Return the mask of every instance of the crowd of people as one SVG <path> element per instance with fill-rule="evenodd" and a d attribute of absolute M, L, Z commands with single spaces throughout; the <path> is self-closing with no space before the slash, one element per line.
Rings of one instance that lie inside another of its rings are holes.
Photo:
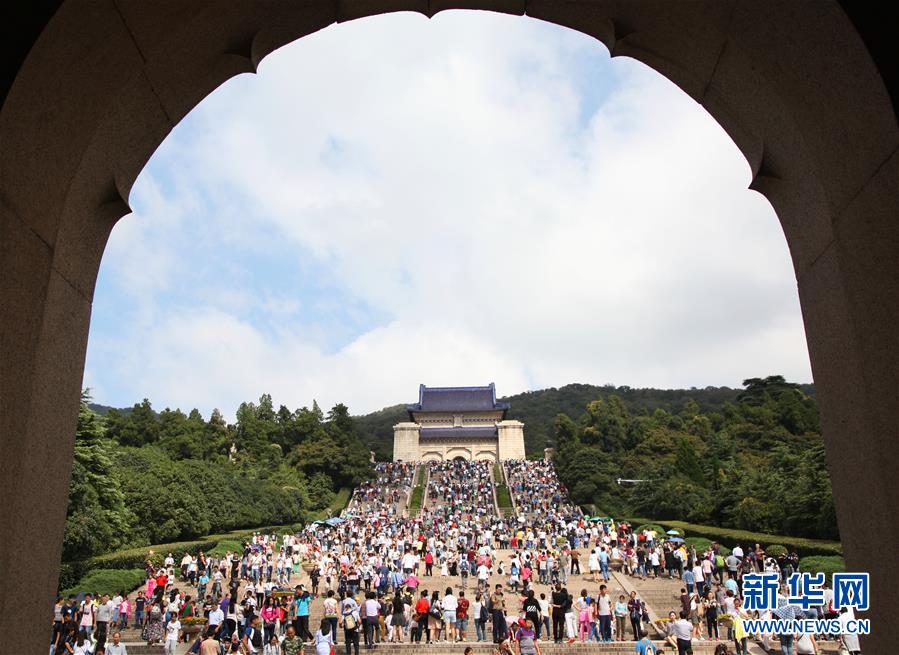
<path fill-rule="evenodd" d="M 363 508 L 367 511 L 374 510 L 378 512 L 395 513 L 401 505 L 407 503 L 411 492 L 415 469 L 413 464 L 398 462 L 400 463 L 376 463 L 373 479 L 364 482 L 356 487 L 347 508 L 347 513 L 354 513 Z"/>
<path fill-rule="evenodd" d="M 425 513 L 431 518 L 443 516 L 461 506 L 474 515 L 481 517 L 493 515 L 495 511 L 494 485 L 490 475 L 490 464 L 485 461 L 473 461 L 454 460 L 446 462 L 431 462 L 429 468 Z"/>
<path fill-rule="evenodd" d="M 586 518 L 570 501 L 550 462 L 506 461 L 502 466 L 519 515 L 506 518 L 497 513 L 492 463 L 455 461 L 428 464 L 424 506 L 419 513 L 407 511 L 416 467 L 405 463 L 378 464 L 374 480 L 359 487 L 340 519 L 312 523 L 293 535 L 254 535 L 240 551 L 213 558 L 202 553 L 167 556 L 160 568 L 148 562 L 146 583 L 135 596 L 59 599 L 50 653 L 121 655 L 121 631 L 137 628 L 148 643 L 164 643 L 166 653 L 174 653 L 184 639 L 199 654 L 298 655 L 306 644 L 325 655 L 339 645 L 349 655 L 382 643 L 493 642 L 500 653 L 539 655 L 539 643 L 634 641 L 638 653 L 655 655 L 668 645 L 683 655 L 695 639 L 727 641 L 745 655 L 748 635 L 740 627 L 748 615 L 741 607 L 742 576 L 750 570 L 778 570 L 786 577 L 797 565 L 792 557 L 766 558 L 758 545 L 747 554 L 738 547 L 727 555 L 714 544 L 703 552 L 648 529 L 638 534 L 625 524 Z M 637 591 L 613 594 L 614 571 L 636 578 L 675 577 L 683 584 L 678 609 L 666 619 L 650 622 L 650 610 Z M 667 631 L 667 639 L 652 642 L 652 631 Z M 793 642 L 783 638 L 785 654 Z"/>
<path fill-rule="evenodd" d="M 566 489 L 559 480 L 552 462 L 546 459 L 533 461 L 527 460 L 507 460 L 503 462 L 510 491 L 514 497 L 519 515 L 524 515 L 526 518 L 540 520 L 557 514 L 567 516 L 575 512 Z"/>

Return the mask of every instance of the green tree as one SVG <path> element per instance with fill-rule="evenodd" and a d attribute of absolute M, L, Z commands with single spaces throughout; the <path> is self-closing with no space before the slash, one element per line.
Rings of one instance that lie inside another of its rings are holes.
<path fill-rule="evenodd" d="M 588 445 L 595 445 L 607 452 L 621 451 L 625 444 L 627 435 L 629 416 L 627 409 L 621 399 L 616 395 L 610 395 L 607 399 L 594 401 L 588 404 L 585 417 L 586 421 L 581 433 L 581 441 Z"/>
<path fill-rule="evenodd" d="M 63 559 L 78 559 L 116 547 L 126 542 L 128 534 L 130 515 L 126 508 L 124 496 L 113 474 L 113 467 L 110 455 L 115 443 L 105 437 L 102 419 L 88 408 L 89 395 L 86 390 L 82 395 L 75 438 L 74 457 L 63 545 Z"/>

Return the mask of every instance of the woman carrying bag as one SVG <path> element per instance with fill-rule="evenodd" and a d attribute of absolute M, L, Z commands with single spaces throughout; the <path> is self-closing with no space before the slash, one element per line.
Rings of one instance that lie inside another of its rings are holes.
<path fill-rule="evenodd" d="M 335 643 L 332 634 L 331 625 L 327 618 L 322 618 L 319 629 L 314 636 L 314 642 L 316 651 L 316 655 L 336 655 Z"/>
<path fill-rule="evenodd" d="M 796 642 L 796 651 L 797 655 L 817 655 L 819 651 L 818 650 L 817 643 L 813 636 L 809 634 L 802 634 Z"/>

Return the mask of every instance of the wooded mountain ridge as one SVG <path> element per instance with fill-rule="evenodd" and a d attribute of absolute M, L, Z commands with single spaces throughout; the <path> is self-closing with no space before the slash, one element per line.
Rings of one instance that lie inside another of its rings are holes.
<path fill-rule="evenodd" d="M 590 402 L 616 395 L 622 400 L 631 415 L 651 415 L 659 408 L 673 415 L 679 413 L 690 399 L 697 405 L 702 413 L 720 412 L 727 403 L 734 403 L 745 389 L 709 386 L 702 388 L 676 389 L 639 388 L 622 386 L 573 383 L 557 388 L 553 387 L 502 397 L 501 401 L 511 403 L 508 418 L 525 422 L 525 448 L 528 456 L 543 456 L 543 448 L 555 446 L 553 428 L 558 413 L 578 418 Z M 397 404 L 356 418 L 357 433 L 361 439 L 376 455 L 379 460 L 389 461 L 392 457 L 393 424 L 409 420 L 405 404 Z M 797 387 L 811 399 L 815 396 L 813 384 L 801 384 Z"/>

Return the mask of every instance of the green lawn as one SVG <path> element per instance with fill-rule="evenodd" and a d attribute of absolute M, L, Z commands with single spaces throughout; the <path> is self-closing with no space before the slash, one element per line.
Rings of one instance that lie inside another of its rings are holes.
<path fill-rule="evenodd" d="M 503 484 L 498 484 L 496 487 L 497 502 L 501 509 L 512 508 L 513 506 L 509 490 L 507 486 Z"/>
<path fill-rule="evenodd" d="M 409 503 L 409 509 L 410 513 L 419 511 L 421 509 L 424 490 L 424 488 L 420 483 L 413 488 Z"/>

